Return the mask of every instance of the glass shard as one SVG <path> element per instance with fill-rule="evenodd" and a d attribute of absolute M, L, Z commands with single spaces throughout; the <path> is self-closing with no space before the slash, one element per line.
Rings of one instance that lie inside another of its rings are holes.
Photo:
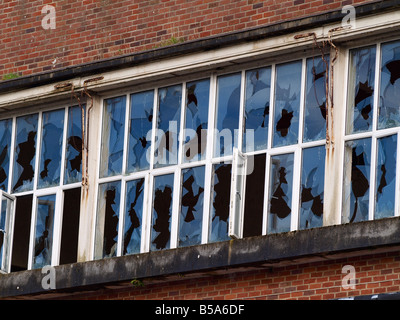
<path fill-rule="evenodd" d="M 376 198 L 375 215 L 375 219 L 390 217 L 394 216 L 395 209 L 396 175 L 397 142 L 397 135 L 393 135 L 377 139 L 378 151 L 376 169 L 376 187 L 375 192 Z"/>
<path fill-rule="evenodd" d="M 181 207 L 179 219 L 179 235 L 178 239 L 180 247 L 198 244 L 202 243 L 201 242 L 203 211 L 204 188 L 205 170 L 205 166 L 196 167 L 182 170 L 182 188 Z"/>
<path fill-rule="evenodd" d="M 8 182 L 10 159 L 11 134 L 12 126 L 12 119 L 8 119 L 0 121 L 0 189 L 7 192 L 8 186 Z"/>
<path fill-rule="evenodd" d="M 157 168 L 177 164 L 178 160 L 178 141 L 180 126 L 181 107 L 182 95 L 182 85 L 176 85 L 159 89 L 158 94 L 158 98 L 159 106 L 158 110 L 156 142 L 154 165 Z"/>
<path fill-rule="evenodd" d="M 269 196 L 268 233 L 277 233 L 290 231 L 291 209 L 292 200 L 293 172 L 294 154 L 285 154 L 271 157 L 270 185 Z"/>
<path fill-rule="evenodd" d="M 34 249 L 33 263 L 32 268 L 35 269 L 43 267 L 47 265 L 51 265 L 52 254 L 53 240 L 53 236 L 54 218 L 56 199 L 56 195 L 48 195 L 48 196 L 37 197 L 37 207 L 35 228 Z"/>
<path fill-rule="evenodd" d="M 240 73 L 218 77 L 217 84 L 217 100 L 216 123 L 216 128 L 217 132 L 215 139 L 216 139 L 215 143 L 214 156 L 217 157 L 232 155 L 233 147 L 237 145 L 237 133 L 239 126 L 240 97 L 241 77 Z"/>
<path fill-rule="evenodd" d="M 301 188 L 300 192 L 301 202 L 299 222 L 299 229 L 305 229 L 322 227 L 323 219 L 324 184 L 325 168 L 325 146 L 317 146 L 319 147 L 308 148 L 303 150 L 303 155 L 301 179 Z"/>
<path fill-rule="evenodd" d="M 276 147 L 298 143 L 299 114 L 300 108 L 301 76 L 302 66 L 301 61 L 292 62 L 276 66 L 276 78 L 275 99 L 274 122 L 274 128 L 273 146 Z"/>
<path fill-rule="evenodd" d="M 142 92 L 131 95 L 130 126 L 127 172 L 134 172 L 148 169 L 150 165 L 148 155 L 151 145 L 151 135 L 153 115 L 154 90 Z"/>
<path fill-rule="evenodd" d="M 34 168 L 35 164 L 36 144 L 38 120 L 38 114 L 35 114 L 17 118 L 16 141 L 13 174 L 13 192 L 19 192 L 31 190 L 33 189 Z"/>
<path fill-rule="evenodd" d="M 231 179 L 232 165 L 221 163 L 213 166 L 213 172 L 212 183 L 213 187 L 212 196 L 212 203 L 210 215 L 210 226 L 209 241 L 214 242 L 228 240 L 230 239 L 228 235 L 229 211 L 230 199 Z"/>
<path fill-rule="evenodd" d="M 342 222 L 345 223 L 368 220 L 369 202 L 370 161 L 371 157 L 371 139 L 367 138 L 368 139 L 363 139 L 346 142 L 345 147 L 345 166 L 344 170 L 345 174 L 344 179 L 344 198 L 342 214 Z"/>
<path fill-rule="evenodd" d="M 307 59 L 306 68 L 306 86 L 305 109 L 304 131 L 303 140 L 305 142 L 325 139 L 326 135 L 326 78 L 327 80 L 326 71 L 326 66 L 321 56 Z M 325 56 L 324 59 L 329 64 L 329 56 Z"/>
<path fill-rule="evenodd" d="M 173 194 L 174 174 L 167 174 L 169 175 L 158 176 L 154 178 L 153 208 L 152 213 L 151 247 L 149 248 L 152 251 L 170 248 L 170 234 L 171 226 L 170 222 L 172 213 L 172 202 Z"/>
<path fill-rule="evenodd" d="M 390 128 L 400 126 L 400 51 L 400 41 L 383 44 L 381 48 L 382 52 L 380 87 L 379 112 L 378 125 L 378 129 Z"/>
<path fill-rule="evenodd" d="M 243 141 L 243 151 L 248 152 L 265 149 L 267 148 L 270 105 L 271 70 L 269 66 L 268 68 L 263 68 L 252 70 L 246 72 L 245 103 L 245 123 Z M 253 135 L 248 135 L 248 130 L 253 130 Z"/>
<path fill-rule="evenodd" d="M 82 109 L 78 106 L 68 108 L 67 140 L 66 151 L 65 167 L 64 184 L 68 184 L 81 181 L 82 179 L 82 152 L 83 148 L 82 133 Z M 85 106 L 83 106 L 83 112 L 85 115 Z"/>
<path fill-rule="evenodd" d="M 143 212 L 144 194 L 144 185 L 145 179 L 143 178 L 141 179 L 127 182 L 126 191 L 125 223 L 124 232 L 123 255 L 130 254 L 140 253 L 141 241 Z"/>
<path fill-rule="evenodd" d="M 206 144 L 207 140 L 208 118 L 209 97 L 210 83 L 210 79 L 187 83 L 186 107 L 185 128 L 184 157 L 185 162 L 204 160 L 206 155 Z"/>
<path fill-rule="evenodd" d="M 38 188 L 44 188 L 59 185 L 60 181 L 62 146 L 63 139 L 64 119 L 65 110 L 63 109 L 49 112 L 43 112 L 42 117 L 42 134 L 41 141 L 39 177 L 38 178 Z"/>
<path fill-rule="evenodd" d="M 126 96 L 122 96 L 120 97 L 112 98 L 104 100 L 103 126 L 101 150 L 100 169 L 100 177 L 104 177 L 116 175 L 122 173 L 123 150 L 124 144 L 125 111 L 126 105 Z"/>
<path fill-rule="evenodd" d="M 375 46 L 359 49 L 350 50 L 350 63 L 348 93 L 347 115 L 346 128 L 346 133 L 349 134 L 360 132 L 368 131 L 372 130 L 373 106 L 375 71 L 376 50 Z"/>
<path fill-rule="evenodd" d="M 95 249 L 95 259 L 99 259 L 107 257 L 115 257 L 117 252 L 118 232 L 120 201 L 120 192 L 121 184 L 118 180 L 117 182 L 104 183 L 99 185 L 99 190 L 97 214 Z"/>

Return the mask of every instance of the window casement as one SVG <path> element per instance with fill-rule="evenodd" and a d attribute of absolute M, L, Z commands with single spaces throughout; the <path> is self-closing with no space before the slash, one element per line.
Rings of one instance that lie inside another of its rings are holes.
<path fill-rule="evenodd" d="M 81 193 L 82 167 L 81 108 L 77 106 L 60 108 L 53 110 L 45 110 L 30 114 L 18 116 L 0 121 L 1 175 L 2 200 L 2 208 L 7 211 L 2 212 L 1 218 L 6 228 L 2 249 L 2 270 L 6 272 L 40 268 L 46 265 L 55 265 L 77 261 L 77 249 Z M 11 195 L 4 193 L 8 191 Z"/>
<path fill-rule="evenodd" d="M 173 248 L 225 240 L 322 226 L 324 190 L 326 120 L 326 73 L 329 55 L 301 59 L 226 73 L 212 73 L 207 77 L 115 96 L 105 97 L 102 104 L 101 146 L 99 152 L 97 207 L 93 252 L 95 259 Z"/>
<path fill-rule="evenodd" d="M 400 82 L 399 78 L 400 48 L 400 41 L 393 41 L 389 42 L 380 42 L 376 44 L 349 50 L 347 97 L 347 109 L 345 122 L 346 126 L 344 152 L 343 195 L 342 223 L 353 222 L 391 217 L 398 215 L 399 209 L 399 159 L 398 161 L 400 114 Z"/>

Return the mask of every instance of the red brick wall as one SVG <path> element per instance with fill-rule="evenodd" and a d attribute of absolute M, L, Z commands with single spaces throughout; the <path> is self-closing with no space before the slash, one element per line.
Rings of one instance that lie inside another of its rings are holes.
<path fill-rule="evenodd" d="M 225 300 L 238 299 L 277 299 L 282 300 L 291 299 L 322 300 L 374 294 L 400 292 L 400 252 L 371 255 L 337 260 L 312 263 L 254 271 L 244 272 L 218 276 L 211 276 L 203 278 L 182 280 L 153 284 L 143 281 L 144 286 L 117 290 L 105 290 L 90 294 L 82 294 L 74 299 L 128 299 L 132 300 L 136 299 L 157 300 L 170 299 L 179 300 L 188 299 L 192 300 L 205 299 Z M 346 274 L 341 271 L 345 265 L 354 265 L 356 282 L 354 290 L 342 288 L 342 281 Z"/>
<path fill-rule="evenodd" d="M 368 0 L 223 0 L 79 0 L 59 0 L 55 1 L 39 0 L 22 1 L 18 0 L 10 0 L 0 2 L 1 35 L 0 40 L 0 81 L 6 76 L 18 76 L 52 70 L 73 65 L 91 62 L 97 60 L 140 51 L 170 44 L 173 40 L 186 41 L 302 17 L 339 8 L 345 5 L 375 2 Z M 41 22 L 45 15 L 40 12 L 45 4 L 56 6 L 56 29 L 43 30 Z"/>

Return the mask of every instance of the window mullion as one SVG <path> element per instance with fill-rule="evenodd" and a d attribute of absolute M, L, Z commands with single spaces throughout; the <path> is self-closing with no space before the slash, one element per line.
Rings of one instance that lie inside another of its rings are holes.
<path fill-rule="evenodd" d="M 16 121 L 16 117 L 13 117 L 12 124 L 11 142 L 10 151 L 9 169 L 8 174 L 8 187 L 7 191 L 11 194 L 12 190 L 12 186 L 14 166 L 15 149 L 16 131 L 16 126 L 17 128 Z"/>

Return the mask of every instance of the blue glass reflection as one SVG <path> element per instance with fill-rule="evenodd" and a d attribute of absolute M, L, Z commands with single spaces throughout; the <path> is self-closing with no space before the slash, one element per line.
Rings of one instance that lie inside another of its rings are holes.
<path fill-rule="evenodd" d="M 8 119 L 0 121 L 0 189 L 7 191 L 8 187 L 9 174 L 10 154 L 11 137 L 12 123 L 12 119 Z"/>

